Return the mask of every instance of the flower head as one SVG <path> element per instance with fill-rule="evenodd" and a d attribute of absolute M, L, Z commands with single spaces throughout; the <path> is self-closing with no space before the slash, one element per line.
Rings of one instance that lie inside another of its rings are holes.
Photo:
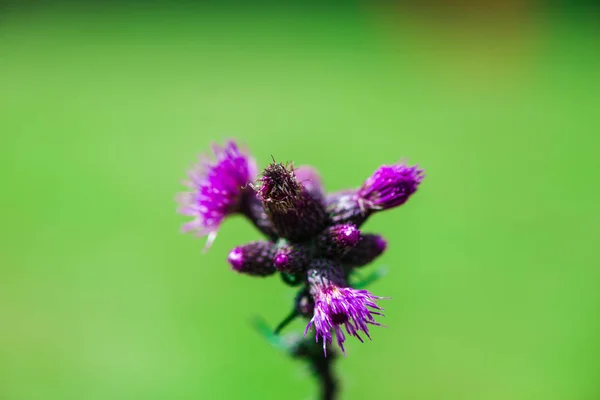
<path fill-rule="evenodd" d="M 222 147 L 214 147 L 215 161 L 203 159 L 189 175 L 189 192 L 182 194 L 180 212 L 194 218 L 183 226 L 184 231 L 192 230 L 208 237 L 208 246 L 212 242 L 221 223 L 229 214 L 238 213 L 246 217 L 267 238 L 236 247 L 229 253 L 227 260 L 234 271 L 245 275 L 260 276 L 279 275 L 284 283 L 301 288 L 292 311 L 276 329 L 273 336 L 297 316 L 308 319 L 305 336 L 312 330 L 316 340 L 306 347 L 311 356 L 320 354 L 319 339 L 326 356 L 334 355 L 331 344 L 335 334 L 337 343 L 343 352 L 347 336 L 354 336 L 362 342 L 364 335 L 370 339 L 369 325 L 380 325 L 374 317 L 382 314 L 377 301 L 383 298 L 361 289 L 364 284 L 348 285 L 356 269 L 370 263 L 385 251 L 387 243 L 380 235 L 361 232 L 361 226 L 376 212 L 401 205 L 415 192 L 423 177 L 423 170 L 402 163 L 381 166 L 357 189 L 345 190 L 335 193 L 326 193 L 321 179 L 316 169 L 309 166 L 294 168 L 292 164 L 269 163 L 257 180 L 254 160 L 239 150 L 233 141 Z"/>
<path fill-rule="evenodd" d="M 395 207 L 400 205 L 407 201 L 410 196 L 416 191 L 418 186 L 424 177 L 422 169 L 418 169 L 417 165 L 410 167 L 402 162 L 401 164 L 385 165 L 378 168 L 365 182 L 359 190 L 357 194 L 360 203 L 365 207 L 376 210 L 383 210 Z"/>
<path fill-rule="evenodd" d="M 317 285 L 311 288 L 315 301 L 314 312 L 313 316 L 306 328 L 305 334 L 314 326 L 317 342 L 320 337 L 326 352 L 326 345 L 332 343 L 332 331 L 335 332 L 338 345 L 345 354 L 344 343 L 347 337 L 341 328 L 345 328 L 347 334 L 358 338 L 362 343 L 364 339 L 358 334 L 362 331 L 370 340 L 368 325 L 381 325 L 375 321 L 373 315 L 382 315 L 379 311 L 383 310 L 375 302 L 382 297 L 373 296 L 368 290 L 359 290 L 348 287 L 342 287 L 331 283 L 324 285 Z"/>
<path fill-rule="evenodd" d="M 216 160 L 212 161 L 207 157 L 202 157 L 193 170 L 188 173 L 189 179 L 185 184 L 192 190 L 180 194 L 178 200 L 180 204 L 179 212 L 184 215 L 193 217 L 193 219 L 182 226 L 183 232 L 194 231 L 201 236 L 208 235 L 207 248 L 211 245 L 215 238 L 219 227 L 225 217 L 241 210 L 244 191 L 248 184 L 256 178 L 256 168 L 254 160 L 239 150 L 235 142 L 230 141 L 223 147 L 214 145 L 213 150 Z"/>

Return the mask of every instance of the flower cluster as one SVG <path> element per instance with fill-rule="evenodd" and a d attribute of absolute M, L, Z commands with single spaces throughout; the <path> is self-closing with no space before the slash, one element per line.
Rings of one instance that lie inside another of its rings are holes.
<path fill-rule="evenodd" d="M 316 169 L 307 166 L 295 167 L 272 161 L 258 177 L 254 160 L 232 141 L 222 147 L 214 146 L 215 161 L 203 157 L 198 166 L 189 173 L 188 192 L 180 195 L 180 212 L 194 218 L 182 226 L 184 231 L 195 231 L 200 235 L 208 235 L 207 246 L 214 241 L 219 227 L 225 218 L 236 213 L 245 216 L 265 235 L 265 239 L 236 247 L 229 253 L 228 260 L 233 270 L 248 275 L 267 276 L 279 273 L 286 284 L 301 286 L 294 307 L 294 315 L 309 319 L 305 334 L 314 328 L 316 340 L 321 340 L 326 355 L 326 345 L 332 343 L 333 333 L 342 352 L 347 335 L 354 336 L 362 342 L 361 334 L 369 338 L 369 325 L 379 325 L 374 316 L 380 316 L 382 309 L 377 303 L 382 297 L 375 296 L 368 291 L 351 288 L 348 281 L 353 270 L 369 264 L 386 250 L 387 243 L 381 236 L 361 232 L 360 227 L 372 214 L 401 205 L 415 192 L 423 177 L 423 170 L 403 163 L 380 166 L 358 189 L 326 194 Z"/>

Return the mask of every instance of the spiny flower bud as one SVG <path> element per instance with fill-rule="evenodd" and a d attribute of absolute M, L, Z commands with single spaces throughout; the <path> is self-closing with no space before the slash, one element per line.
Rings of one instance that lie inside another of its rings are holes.
<path fill-rule="evenodd" d="M 384 252 L 387 246 L 387 242 L 381 236 L 373 234 L 363 234 L 361 240 L 341 258 L 341 262 L 346 266 L 351 267 L 360 267 L 368 264 Z"/>
<path fill-rule="evenodd" d="M 279 246 L 274 256 L 273 264 L 278 271 L 294 274 L 305 270 L 309 263 L 310 254 L 304 246 L 298 245 L 285 244 Z"/>
<path fill-rule="evenodd" d="M 410 167 L 402 162 L 402 164 L 384 165 L 378 168 L 365 182 L 359 190 L 357 194 L 361 205 L 367 208 L 375 210 L 383 210 L 392 208 L 400 205 L 406 202 L 411 195 L 416 191 L 418 186 L 424 177 L 422 169 L 418 169 L 417 165 Z"/>
<path fill-rule="evenodd" d="M 256 241 L 245 245 L 234 248 L 229 254 L 228 261 L 234 270 L 241 273 L 258 276 L 267 276 L 277 272 L 272 261 L 276 251 L 276 247 L 273 243 L 264 241 Z"/>
<path fill-rule="evenodd" d="M 288 211 L 295 210 L 300 202 L 303 190 L 302 186 L 295 176 L 293 170 L 280 163 L 273 162 L 263 171 L 262 175 L 259 179 L 260 184 L 257 191 L 258 198 L 262 201 L 268 211 L 278 211 L 287 213 Z"/>
<path fill-rule="evenodd" d="M 267 214 L 279 236 L 294 241 L 301 241 L 310 237 L 324 228 L 326 221 L 326 213 L 323 205 L 311 196 L 309 192 L 303 187 L 295 176 L 293 170 L 285 167 L 282 163 L 271 163 L 263 172 L 256 189 L 258 197 L 262 202 Z"/>
<path fill-rule="evenodd" d="M 319 253 L 330 258 L 339 258 L 358 243 L 360 239 L 360 232 L 354 224 L 341 224 L 328 227 L 317 237 L 316 242 Z"/>

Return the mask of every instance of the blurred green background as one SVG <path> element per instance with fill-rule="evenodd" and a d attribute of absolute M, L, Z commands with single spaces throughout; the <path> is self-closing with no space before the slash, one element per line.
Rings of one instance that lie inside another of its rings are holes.
<path fill-rule="evenodd" d="M 248 323 L 257 314 L 275 326 L 290 309 L 294 291 L 276 279 L 254 279 L 231 272 L 225 258 L 234 246 L 260 237 L 242 217 L 228 219 L 208 255 L 200 253 L 205 241 L 178 232 L 185 218 L 176 214 L 174 197 L 189 165 L 214 142 L 233 137 L 246 143 L 263 167 L 273 157 L 319 168 L 329 191 L 358 186 L 377 166 L 406 157 L 424 167 L 428 175 L 418 193 L 403 207 L 372 218 L 363 230 L 384 234 L 391 246 L 376 265 L 388 265 L 390 274 L 370 287 L 375 294 L 394 298 L 385 302 L 387 328 L 374 328 L 372 342 L 348 341 L 348 357 L 338 363 L 344 399 L 594 399 L 600 397 L 600 276 L 597 252 L 600 107 L 600 27 L 596 14 L 521 7 L 516 1 L 496 12 L 422 10 L 365 4 L 291 7 L 207 7 L 140 2 L 108 6 L 98 4 L 0 8 L 0 176 L 3 182 L 0 269 L 0 399 L 306 399 L 316 395 L 316 386 L 304 368 L 269 346 Z M 286 330 L 301 332 L 305 325 L 299 321 Z"/>

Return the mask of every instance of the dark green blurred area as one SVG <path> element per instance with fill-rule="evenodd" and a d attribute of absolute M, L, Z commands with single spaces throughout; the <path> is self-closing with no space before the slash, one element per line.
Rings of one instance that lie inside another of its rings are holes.
<path fill-rule="evenodd" d="M 388 265 L 390 274 L 370 288 L 375 294 L 394 298 L 385 302 L 387 328 L 374 328 L 372 343 L 348 342 L 348 357 L 338 363 L 345 399 L 591 399 L 600 396 L 598 217 L 600 30 L 594 15 L 516 12 L 495 17 L 430 15 L 365 5 L 349 9 L 243 9 L 167 5 L 147 7 L 64 7 L 36 9 L 5 8 L 0 27 L 0 176 L 3 181 L 0 280 L 0 399 L 307 399 L 317 391 L 306 370 L 266 344 L 248 322 L 258 314 L 274 326 L 288 313 L 295 292 L 277 279 L 254 279 L 232 273 L 225 261 L 231 247 L 260 237 L 243 218 L 228 219 L 209 253 L 202 255 L 203 240 L 178 234 L 184 218 L 176 214 L 174 199 L 187 168 L 212 142 L 234 137 L 245 143 L 263 166 L 273 157 L 318 167 L 329 191 L 358 186 L 377 166 L 406 157 L 425 168 L 428 175 L 418 193 L 402 208 L 374 217 L 364 228 L 385 235 L 391 247 L 375 266 Z M 302 332 L 300 321 L 287 330 Z"/>

